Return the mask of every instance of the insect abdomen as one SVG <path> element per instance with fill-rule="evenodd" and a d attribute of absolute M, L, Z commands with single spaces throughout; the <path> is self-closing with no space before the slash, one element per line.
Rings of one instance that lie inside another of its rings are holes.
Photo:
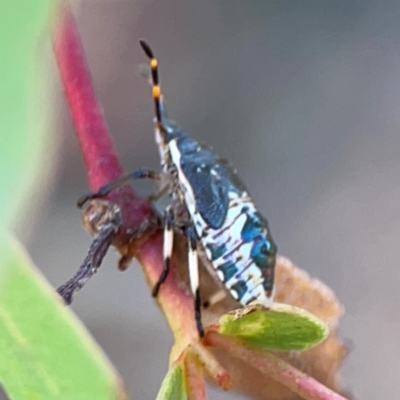
<path fill-rule="evenodd" d="M 275 260 L 277 249 L 271 238 L 266 220 L 257 210 L 245 187 L 233 169 L 210 150 L 201 146 L 194 140 L 181 132 L 170 140 L 169 149 L 173 162 L 177 169 L 180 187 L 185 199 L 185 203 L 199 239 L 209 260 L 223 284 L 242 305 L 246 305 L 254 301 L 269 306 L 272 300 L 274 277 Z"/>
<path fill-rule="evenodd" d="M 244 202 L 239 199 L 231 201 L 226 220 L 219 230 L 202 229 L 201 224 L 197 224 L 198 234 L 205 249 L 206 254 L 217 273 L 220 279 L 231 293 L 242 305 L 246 305 L 253 301 L 267 305 L 270 304 L 273 290 L 276 247 L 272 240 L 268 231 L 267 221 L 258 213 L 248 196 Z"/>

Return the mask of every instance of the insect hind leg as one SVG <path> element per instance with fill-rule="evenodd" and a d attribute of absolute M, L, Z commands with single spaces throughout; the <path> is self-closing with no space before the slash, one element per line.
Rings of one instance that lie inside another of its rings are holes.
<path fill-rule="evenodd" d="M 155 297 L 157 296 L 161 286 L 165 281 L 167 277 L 170 270 L 171 259 L 173 247 L 173 243 L 174 233 L 173 229 L 174 219 L 174 215 L 172 207 L 169 205 L 165 211 L 164 218 L 164 232 L 163 255 L 163 270 L 152 291 L 152 296 Z"/>
<path fill-rule="evenodd" d="M 191 290 L 194 297 L 194 312 L 196 327 L 200 337 L 204 337 L 204 329 L 202 323 L 201 316 L 201 298 L 199 288 L 199 275 L 198 262 L 197 243 L 197 239 L 194 227 L 191 225 L 185 228 L 185 233 L 187 237 L 188 241 L 188 246 L 189 250 L 188 257 L 189 274 L 190 284 Z"/>

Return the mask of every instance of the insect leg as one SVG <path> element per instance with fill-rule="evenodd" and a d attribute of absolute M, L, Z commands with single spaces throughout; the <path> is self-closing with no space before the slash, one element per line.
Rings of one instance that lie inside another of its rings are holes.
<path fill-rule="evenodd" d="M 57 289 L 58 292 L 67 304 L 71 304 L 74 294 L 82 288 L 85 284 L 97 271 L 101 265 L 102 261 L 108 250 L 119 225 L 115 223 L 111 222 L 104 225 L 97 236 L 92 243 L 89 249 L 87 257 L 85 259 L 74 276 L 64 284 Z"/>
<path fill-rule="evenodd" d="M 164 216 L 164 232 L 163 255 L 163 270 L 152 291 L 152 296 L 156 297 L 162 284 L 164 283 L 167 277 L 170 270 L 171 258 L 173 247 L 173 243 L 174 233 L 173 229 L 174 217 L 173 209 L 170 206 L 166 208 Z"/>
<path fill-rule="evenodd" d="M 91 199 L 103 197 L 116 188 L 120 187 L 126 183 L 131 180 L 144 179 L 146 178 L 156 180 L 160 180 L 159 174 L 153 171 L 145 169 L 139 169 L 124 176 L 117 180 L 106 185 L 101 187 L 97 192 L 88 194 L 83 196 L 78 200 L 77 205 L 81 209 L 87 201 Z"/>
<path fill-rule="evenodd" d="M 195 231 L 193 226 L 188 226 L 185 231 L 188 239 L 189 255 L 188 260 L 189 272 L 190 284 L 192 293 L 194 297 L 194 309 L 196 326 L 200 337 L 204 337 L 204 330 L 201 319 L 201 300 L 199 288 L 199 275 L 198 264 L 197 243 L 197 239 Z"/>
<path fill-rule="evenodd" d="M 168 185 L 166 185 L 162 187 L 154 193 L 152 193 L 149 197 L 148 195 L 147 201 L 150 202 L 154 202 L 158 200 L 160 198 L 167 192 L 169 188 Z"/>

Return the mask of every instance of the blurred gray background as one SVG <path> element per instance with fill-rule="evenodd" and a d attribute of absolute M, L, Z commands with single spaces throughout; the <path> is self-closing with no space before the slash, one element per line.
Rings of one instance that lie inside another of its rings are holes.
<path fill-rule="evenodd" d="M 80 30 L 97 91 L 118 151 L 127 171 L 143 166 L 156 168 L 159 156 L 153 140 L 153 109 L 148 86 L 138 74 L 138 65 L 147 61 L 138 45 L 138 38 L 147 38 L 159 58 L 162 85 L 170 115 L 198 139 L 211 145 L 237 167 L 260 209 L 268 218 L 280 252 L 332 287 L 347 309 L 340 328 L 343 337 L 351 341 L 351 352 L 342 371 L 343 384 L 360 399 L 400 399 L 400 203 L 400 3 L 396 1 L 267 1 L 209 0 L 195 1 L 93 0 L 83 2 L 76 8 Z M 172 339 L 163 317 L 151 297 L 140 268 L 136 264 L 123 274 L 116 270 L 117 256 L 111 251 L 99 273 L 76 298 L 73 308 L 119 370 L 133 399 L 154 399 L 165 371 Z M 28 244 L 33 259 L 56 287 L 71 276 L 83 259 L 91 240 L 80 225 L 80 214 L 75 207 L 76 198 L 87 191 L 85 171 L 66 107 L 60 95 L 60 120 L 55 134 L 62 136 L 61 150 L 47 206 L 42 209 Z M 241 395 L 210 389 L 211 399 L 244 399 Z"/>

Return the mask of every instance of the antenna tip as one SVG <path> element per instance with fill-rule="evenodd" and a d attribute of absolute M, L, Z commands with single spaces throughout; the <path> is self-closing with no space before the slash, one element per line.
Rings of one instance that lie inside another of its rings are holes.
<path fill-rule="evenodd" d="M 139 43 L 145 53 L 150 59 L 154 59 L 155 58 L 152 50 L 150 46 L 149 46 L 145 40 L 141 39 L 140 38 Z"/>

